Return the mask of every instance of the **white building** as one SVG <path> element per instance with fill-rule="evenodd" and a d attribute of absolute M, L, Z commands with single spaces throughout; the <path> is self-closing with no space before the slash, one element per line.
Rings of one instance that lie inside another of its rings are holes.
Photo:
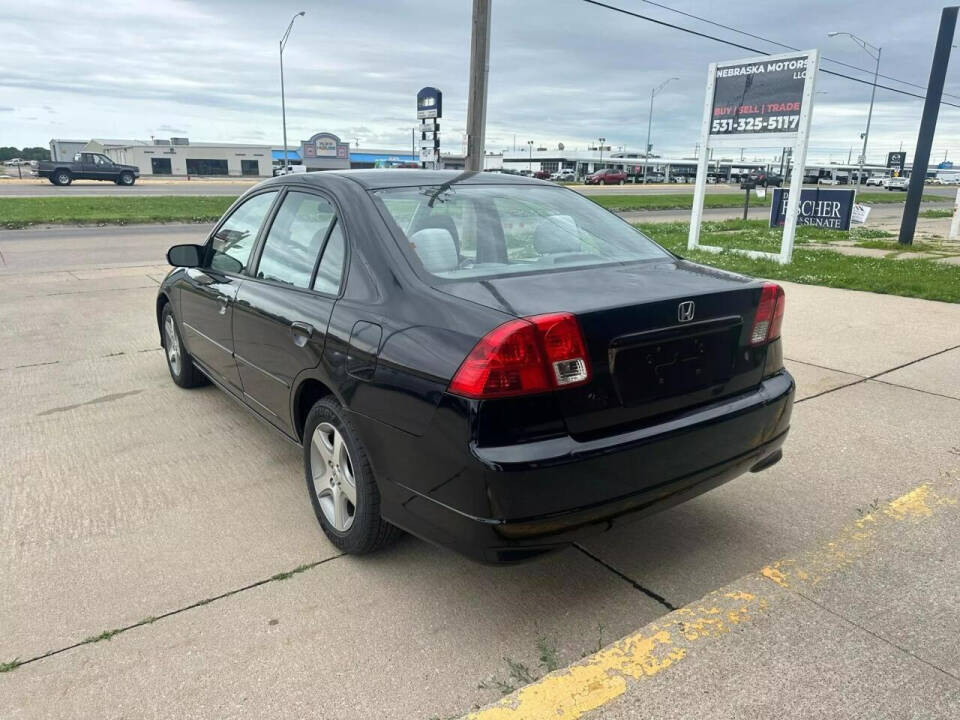
<path fill-rule="evenodd" d="M 234 176 L 267 177 L 272 176 L 273 166 L 272 154 L 270 145 L 222 143 L 191 143 L 187 138 L 173 138 L 169 140 L 155 140 L 153 144 L 132 144 L 121 146 L 104 145 L 102 152 L 118 163 L 134 165 L 139 168 L 142 176 Z M 96 151 L 93 147 L 84 149 Z"/>

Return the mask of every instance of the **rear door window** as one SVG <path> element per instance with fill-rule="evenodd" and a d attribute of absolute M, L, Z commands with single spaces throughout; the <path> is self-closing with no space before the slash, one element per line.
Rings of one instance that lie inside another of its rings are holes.
<path fill-rule="evenodd" d="M 276 191 L 255 195 L 235 209 L 228 219 L 220 227 L 211 239 L 209 261 L 208 265 L 210 269 L 240 274 L 245 270 L 249 261 L 251 251 L 268 212 L 276 196 Z"/>
<path fill-rule="evenodd" d="M 313 270 L 336 216 L 335 208 L 329 201 L 318 195 L 293 191 L 287 194 L 272 224 L 263 247 L 256 274 L 257 278 L 278 282 L 305 289 L 310 287 Z"/>

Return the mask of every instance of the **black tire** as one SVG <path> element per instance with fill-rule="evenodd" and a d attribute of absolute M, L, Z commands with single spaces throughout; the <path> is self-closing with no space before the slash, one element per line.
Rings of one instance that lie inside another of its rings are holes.
<path fill-rule="evenodd" d="M 52 183 L 59 186 L 66 186 L 71 184 L 73 178 L 70 172 L 66 170 L 57 170 L 49 177 Z"/>
<path fill-rule="evenodd" d="M 324 532 L 333 544 L 345 553 L 362 554 L 373 552 L 395 541 L 402 534 L 399 529 L 383 520 L 380 514 L 380 495 L 367 452 L 354 427 L 335 398 L 328 396 L 318 401 L 311 410 L 305 422 L 303 441 L 305 477 L 307 488 L 315 514 Z M 333 426 L 340 434 L 348 452 L 356 491 L 356 502 L 350 526 L 344 533 L 334 527 L 322 509 L 313 475 L 311 448 L 313 444 L 316 428 L 322 424 Z"/>
<path fill-rule="evenodd" d="M 117 184 L 128 186 L 132 186 L 135 182 L 136 178 L 134 177 L 133 173 L 129 172 L 122 172 L 117 180 Z"/>
<path fill-rule="evenodd" d="M 171 377 L 176 384 L 183 388 L 192 388 L 207 384 L 208 380 L 194 364 L 191 357 L 187 352 L 183 343 L 178 324 L 169 303 L 164 306 L 161 316 L 161 335 L 164 354 Z M 177 355 L 180 360 L 176 363 L 172 360 L 169 347 L 170 341 L 168 333 L 168 317 L 172 327 L 172 331 L 177 344 Z"/>

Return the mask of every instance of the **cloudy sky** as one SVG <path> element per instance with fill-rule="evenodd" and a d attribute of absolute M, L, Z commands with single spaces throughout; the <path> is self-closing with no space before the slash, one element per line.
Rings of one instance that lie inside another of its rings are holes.
<path fill-rule="evenodd" d="M 462 151 L 468 77 L 471 0 L 0 0 L 0 145 L 47 145 L 50 138 L 138 138 L 188 136 L 195 141 L 282 143 L 277 44 L 291 15 L 302 8 L 285 54 L 289 140 L 292 145 L 322 129 L 365 147 L 406 148 L 415 119 L 415 92 L 430 84 L 444 90 L 443 150 Z M 691 154 L 698 137 L 707 63 L 749 57 L 752 53 L 609 11 L 577 0 L 494 0 L 486 149 L 499 150 L 535 140 L 539 146 L 581 148 L 600 135 L 615 147 L 641 148 L 645 140 L 650 88 L 670 77 L 678 77 L 656 98 L 654 148 L 661 153 Z M 881 73 L 925 86 L 943 1 L 836 0 L 727 0 L 722 4 L 701 0 L 608 0 L 615 5 L 765 51 L 782 52 L 783 48 L 671 12 L 678 9 L 798 48 L 818 48 L 829 58 L 871 69 L 873 61 L 847 38 L 826 38 L 828 30 L 851 31 L 883 48 Z M 820 73 L 810 148 L 813 157 L 844 160 L 865 125 L 870 87 Z M 923 101 L 880 89 L 874 116 L 869 157 L 878 160 L 902 144 L 912 157 Z M 942 107 L 933 158 L 960 160 L 960 108 Z M 960 59 L 949 69 L 946 100 L 960 104 Z M 862 77 L 870 75 L 825 61 L 822 66 Z M 746 148 L 745 156 L 774 155 L 774 148 Z M 922 89 L 881 79 L 881 83 L 922 94 Z"/>

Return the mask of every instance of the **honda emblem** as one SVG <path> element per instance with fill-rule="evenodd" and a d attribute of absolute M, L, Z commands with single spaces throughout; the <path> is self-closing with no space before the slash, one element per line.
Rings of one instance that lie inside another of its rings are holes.
<path fill-rule="evenodd" d="M 691 299 L 680 303 L 678 306 L 677 316 L 679 322 L 689 322 L 694 318 L 695 310 L 695 303 Z"/>

